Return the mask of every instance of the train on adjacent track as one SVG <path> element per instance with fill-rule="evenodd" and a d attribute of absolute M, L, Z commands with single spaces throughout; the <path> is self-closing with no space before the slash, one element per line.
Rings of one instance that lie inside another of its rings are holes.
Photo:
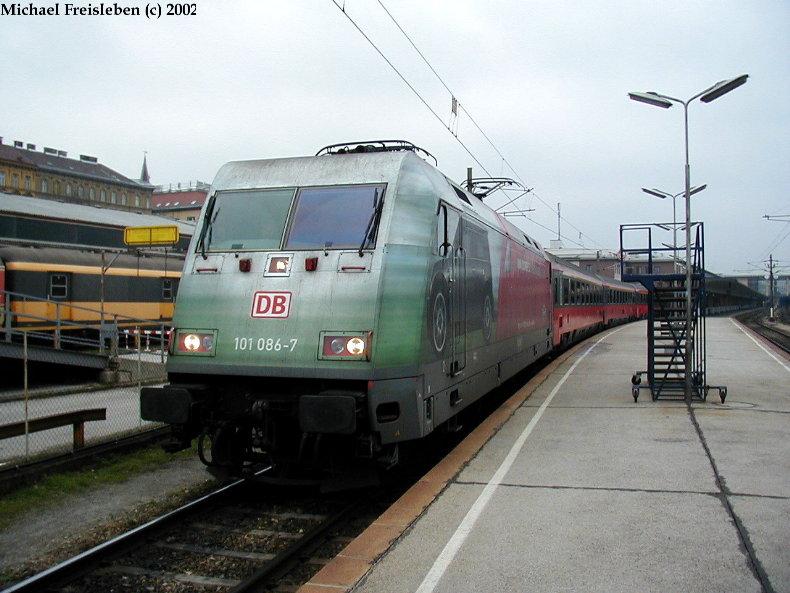
<path fill-rule="evenodd" d="M 176 304 L 166 386 L 141 390 L 142 418 L 171 424 L 174 436 L 170 449 L 184 448 L 198 436 L 200 457 L 209 465 L 237 471 L 246 463 L 270 462 L 279 467 L 328 467 L 343 460 L 365 458 L 385 467 L 397 463 L 402 444 L 419 442 L 433 431 L 456 424 L 459 413 L 502 382 L 542 357 L 608 326 L 645 316 L 645 288 L 589 274 L 548 255 L 541 245 L 421 157 L 426 152 L 402 140 L 329 146 L 310 157 L 230 162 L 216 176 L 188 252 Z"/>
<path fill-rule="evenodd" d="M 60 330 L 75 332 L 99 326 L 103 312 L 106 321 L 117 319 L 118 326 L 140 325 L 147 322 L 157 327 L 160 322 L 169 322 L 172 318 L 175 299 L 184 259 L 182 254 L 133 254 L 78 247 L 0 245 L 0 330 L 12 331 L 52 329 L 57 323 Z"/>

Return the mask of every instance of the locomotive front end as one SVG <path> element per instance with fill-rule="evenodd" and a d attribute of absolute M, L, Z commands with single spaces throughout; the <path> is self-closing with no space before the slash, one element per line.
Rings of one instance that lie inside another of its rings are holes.
<path fill-rule="evenodd" d="M 386 218 L 400 163 L 393 155 L 385 155 L 361 168 L 359 157 L 317 157 L 231 163 L 221 169 L 212 187 L 186 261 L 178 297 L 167 366 L 169 386 L 141 390 L 142 418 L 172 424 L 176 438 L 173 449 L 185 447 L 198 436 L 200 457 L 209 465 L 236 469 L 248 462 L 298 462 L 299 466 L 319 464 L 324 456 L 341 449 L 343 458 L 372 457 L 378 448 L 368 422 L 367 396 L 377 349 L 378 296 Z"/>

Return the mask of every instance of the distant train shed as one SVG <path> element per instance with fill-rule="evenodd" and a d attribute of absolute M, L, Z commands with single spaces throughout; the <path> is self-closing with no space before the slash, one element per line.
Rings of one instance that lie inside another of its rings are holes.
<path fill-rule="evenodd" d="M 706 291 L 707 295 L 706 304 L 707 314 L 712 315 L 725 313 L 733 311 L 758 307 L 762 306 L 765 300 L 765 296 L 751 289 L 732 278 L 727 278 L 708 273 L 706 280 Z"/>
<path fill-rule="evenodd" d="M 179 230 L 180 239 L 171 251 L 185 253 L 195 229 L 194 224 L 184 221 L 176 221 L 158 216 L 102 208 L 97 206 L 82 205 L 0 193 L 0 243 L 7 243 L 49 246 L 61 246 L 66 245 L 79 248 L 122 250 L 127 248 L 124 242 L 124 228 L 129 227 L 148 227 L 166 225 L 176 225 Z"/>

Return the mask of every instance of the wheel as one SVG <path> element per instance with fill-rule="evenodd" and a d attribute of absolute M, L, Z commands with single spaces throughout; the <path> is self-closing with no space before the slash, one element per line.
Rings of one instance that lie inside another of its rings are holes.
<path fill-rule="evenodd" d="M 633 385 L 637 385 L 641 384 L 641 376 L 637 373 L 636 373 L 632 376 L 631 381 Z"/>

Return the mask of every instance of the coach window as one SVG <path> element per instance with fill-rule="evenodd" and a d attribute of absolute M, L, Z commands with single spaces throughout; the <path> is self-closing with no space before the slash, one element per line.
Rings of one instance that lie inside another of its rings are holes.
<path fill-rule="evenodd" d="M 162 284 L 162 297 L 163 301 L 169 302 L 173 302 L 173 283 L 171 279 L 163 279 Z"/>
<path fill-rule="evenodd" d="M 67 274 L 50 274 L 49 297 L 56 300 L 65 300 L 68 298 L 69 284 L 69 279 Z"/>

